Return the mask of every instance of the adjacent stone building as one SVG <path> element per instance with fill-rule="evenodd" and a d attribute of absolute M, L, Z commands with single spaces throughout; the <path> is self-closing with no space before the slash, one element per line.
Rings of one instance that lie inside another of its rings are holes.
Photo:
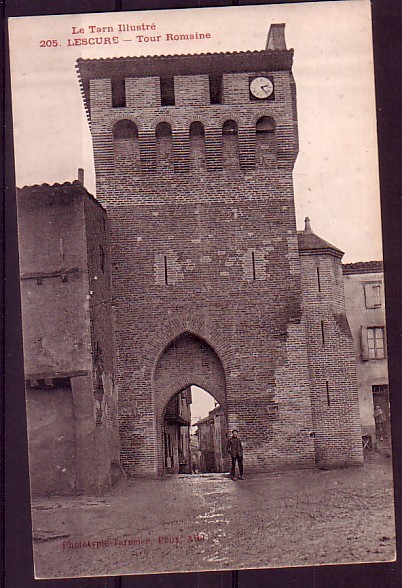
<path fill-rule="evenodd" d="M 389 396 L 386 337 L 385 306 L 383 271 L 383 263 L 378 261 L 343 264 L 343 276 L 348 318 L 354 340 L 359 397 L 361 428 L 364 443 L 370 448 L 374 447 L 382 435 L 376 429 L 374 414 L 374 405 L 379 405 L 386 419 L 386 437 L 390 438 Z"/>
<path fill-rule="evenodd" d="M 166 473 L 190 473 L 191 469 L 190 435 L 191 415 L 191 387 L 187 387 L 186 389 L 172 397 L 166 407 L 164 419 L 164 465 Z"/>
<path fill-rule="evenodd" d="M 209 412 L 208 416 L 196 422 L 197 430 L 198 445 L 197 449 L 199 454 L 198 463 L 198 468 L 200 472 L 227 472 L 230 468 L 230 459 L 226 449 L 228 436 L 227 429 L 226 416 L 222 408 L 218 405 L 213 410 Z"/>
<path fill-rule="evenodd" d="M 164 455 L 164 414 L 171 399 L 193 383 L 211 393 L 223 409 L 230 429 L 237 427 L 246 441 L 246 458 L 249 471 L 266 471 L 288 467 L 333 467 L 362 463 L 362 453 L 353 341 L 346 317 L 340 251 L 313 234 L 309 228 L 298 236 L 296 229 L 292 172 L 298 149 L 296 91 L 292 71 L 293 51 L 286 48 L 283 24 L 272 25 L 265 50 L 236 53 L 86 60 L 78 59 L 77 67 L 93 140 L 98 199 L 106 209 L 110 223 L 111 269 L 116 312 L 116 379 L 119 389 L 120 454 L 123 467 L 132 475 L 159 476 L 166 470 Z"/>
<path fill-rule="evenodd" d="M 115 358 L 111 304 L 112 300 L 109 251 L 109 230 L 107 216 L 100 203 L 87 193 L 79 182 L 27 187 L 17 191 L 23 337 L 31 486 L 33 493 L 48 494 L 66 494 L 74 492 L 97 492 L 111 483 L 113 463 L 119 469 L 118 402 L 114 370 Z"/>

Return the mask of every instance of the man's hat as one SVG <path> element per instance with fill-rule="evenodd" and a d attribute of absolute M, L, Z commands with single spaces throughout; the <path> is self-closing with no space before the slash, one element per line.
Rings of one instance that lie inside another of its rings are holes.
<path fill-rule="evenodd" d="M 238 430 L 237 429 L 233 429 L 232 431 L 232 435 L 234 432 L 238 432 Z"/>

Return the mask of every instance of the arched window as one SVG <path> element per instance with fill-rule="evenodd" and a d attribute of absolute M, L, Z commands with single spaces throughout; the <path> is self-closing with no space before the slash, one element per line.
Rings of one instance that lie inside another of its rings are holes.
<path fill-rule="evenodd" d="M 239 156 L 238 133 L 238 127 L 236 122 L 232 120 L 228 120 L 223 124 L 222 131 L 222 151 L 223 167 L 239 167 Z"/>
<path fill-rule="evenodd" d="M 203 124 L 199 122 L 192 122 L 190 126 L 189 133 L 189 141 L 190 163 L 190 170 L 205 170 L 206 166 L 205 141 L 205 132 Z"/>
<path fill-rule="evenodd" d="M 113 128 L 113 140 L 115 169 L 135 170 L 140 170 L 140 157 L 138 133 L 138 129 L 134 122 L 130 120 L 124 119 L 116 123 Z"/>
<path fill-rule="evenodd" d="M 256 122 L 256 163 L 257 167 L 262 167 L 276 164 L 276 143 L 275 122 L 271 117 L 263 116 Z"/>
<path fill-rule="evenodd" d="M 156 144 L 156 155 L 157 167 L 160 169 L 173 169 L 173 155 L 172 132 L 171 127 L 167 122 L 162 122 L 157 125 L 155 130 Z"/>

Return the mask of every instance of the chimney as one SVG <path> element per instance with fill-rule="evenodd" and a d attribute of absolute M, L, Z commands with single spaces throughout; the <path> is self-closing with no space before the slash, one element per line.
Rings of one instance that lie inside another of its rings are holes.
<path fill-rule="evenodd" d="M 285 31 L 285 23 L 280 23 L 278 24 L 271 24 L 268 34 L 266 46 L 266 50 L 286 50 Z"/>
<path fill-rule="evenodd" d="M 82 184 L 80 185 L 84 186 L 84 169 L 82 168 L 78 168 L 78 181 Z"/>
<path fill-rule="evenodd" d="M 312 230 L 309 217 L 306 217 L 305 220 L 305 227 L 304 231 L 307 233 L 312 233 Z"/>

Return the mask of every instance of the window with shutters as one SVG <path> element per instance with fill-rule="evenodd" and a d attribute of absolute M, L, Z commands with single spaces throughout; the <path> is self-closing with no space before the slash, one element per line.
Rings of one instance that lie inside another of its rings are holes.
<path fill-rule="evenodd" d="M 363 361 L 372 360 L 383 359 L 386 357 L 385 336 L 385 331 L 384 327 L 361 327 L 361 356 Z"/>
<path fill-rule="evenodd" d="M 367 329 L 367 337 L 368 343 L 369 359 L 383 359 L 385 356 L 384 327 L 371 327 Z"/>
<path fill-rule="evenodd" d="M 381 285 L 378 281 L 377 283 L 368 283 L 364 284 L 365 307 L 369 309 L 381 307 L 382 303 L 381 298 Z"/>

